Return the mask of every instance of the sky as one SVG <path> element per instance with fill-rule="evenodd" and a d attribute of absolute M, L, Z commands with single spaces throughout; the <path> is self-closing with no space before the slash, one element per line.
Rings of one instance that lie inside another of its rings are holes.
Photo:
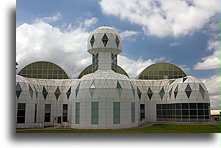
<path fill-rule="evenodd" d="M 19 63 L 17 73 L 25 66 L 33 62 L 43 60 L 53 62 L 60 66 L 73 78 L 77 78 L 80 73 L 84 68 L 92 63 L 91 56 L 86 50 L 87 40 L 91 32 L 99 26 L 110 26 L 117 30 L 121 37 L 122 43 L 122 52 L 118 57 L 118 64 L 129 74 L 130 78 L 134 78 L 144 69 L 151 64 L 159 62 L 168 62 L 176 65 L 182 69 L 187 74 L 201 79 L 206 85 L 210 95 L 212 109 L 219 109 L 220 101 L 219 102 L 220 88 L 219 84 L 220 80 L 220 53 L 219 49 L 220 45 L 219 39 L 220 31 L 220 5 L 219 0 L 118 0 L 37 0 L 17 0 L 16 7 L 16 61 Z"/>

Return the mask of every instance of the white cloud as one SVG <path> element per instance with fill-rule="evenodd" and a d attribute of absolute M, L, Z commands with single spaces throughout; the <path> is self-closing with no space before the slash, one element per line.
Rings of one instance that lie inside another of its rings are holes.
<path fill-rule="evenodd" d="M 94 17 L 90 19 L 85 19 L 83 23 L 83 24 L 85 27 L 89 27 L 93 25 L 97 22 L 97 18 Z"/>
<path fill-rule="evenodd" d="M 219 86 L 220 82 L 220 78 L 221 78 L 219 74 L 215 74 L 217 75 L 213 75 L 212 77 L 201 79 L 202 81 L 206 86 L 210 96 L 211 103 L 211 107 L 214 109 L 219 109 L 220 107 L 220 84 Z"/>
<path fill-rule="evenodd" d="M 86 44 L 88 37 L 90 33 L 81 28 L 73 29 L 69 31 L 63 32 L 60 29 L 49 24 L 41 21 L 33 24 L 25 24 L 19 25 L 16 29 L 16 60 L 19 64 L 18 71 L 27 64 L 35 61 L 44 60 L 53 62 L 64 68 L 67 73 L 73 77 L 77 77 L 81 70 L 85 67 L 91 63 L 91 58 L 89 54 L 86 50 Z"/>
<path fill-rule="evenodd" d="M 131 78 L 135 78 L 139 74 L 148 66 L 155 63 L 154 61 L 150 59 L 146 60 L 141 59 L 141 58 L 137 60 L 133 60 L 128 58 L 125 56 L 119 55 L 118 58 L 118 65 L 122 67 L 128 74 L 130 77 Z"/>
<path fill-rule="evenodd" d="M 207 50 L 212 51 L 213 51 L 213 54 L 207 57 L 203 57 L 202 60 L 202 62 L 198 62 L 195 66 L 194 64 L 194 69 L 197 70 L 201 70 L 216 69 L 220 68 L 220 55 L 219 44 L 220 44 L 219 40 L 213 41 L 215 40 L 209 40 Z"/>
<path fill-rule="evenodd" d="M 180 44 L 180 42 L 172 42 L 168 44 L 170 45 L 168 46 L 173 47 L 181 45 Z"/>
<path fill-rule="evenodd" d="M 44 17 L 35 19 L 35 22 L 42 22 L 40 21 L 47 22 L 51 22 L 59 20 L 61 16 L 61 13 L 57 12 L 59 13 L 57 13 L 52 16 L 48 17 Z"/>
<path fill-rule="evenodd" d="M 120 19 L 127 20 L 132 23 L 142 26 L 143 30 L 146 35 L 152 35 L 160 37 L 171 36 L 177 36 L 190 34 L 194 32 L 203 28 L 205 24 L 209 22 L 210 18 L 219 12 L 219 0 L 211 0 L 213 1 L 205 0 L 169 0 L 171 1 L 163 0 L 120 0 L 122 1 L 116 0 L 101 0 L 99 3 L 102 10 L 105 14 L 119 17 Z"/>
<path fill-rule="evenodd" d="M 122 39 L 124 39 L 129 37 L 134 36 L 140 33 L 138 33 L 138 32 L 130 30 L 127 30 L 120 33 L 121 40 Z"/>
<path fill-rule="evenodd" d="M 43 60 L 53 62 L 60 66 L 73 78 L 77 78 L 80 72 L 87 66 L 91 63 L 91 55 L 87 51 L 86 43 L 87 45 L 87 40 L 90 34 L 87 30 L 86 26 L 93 25 L 97 20 L 96 18 L 87 19 L 82 22 L 86 25 L 80 24 L 79 28 L 73 29 L 72 24 L 66 24 L 67 27 L 65 31 L 61 31 L 61 29 L 53 26 L 45 22 L 41 21 L 30 24 L 25 23 L 17 26 L 16 31 L 16 61 L 19 63 L 17 73 L 25 66 L 30 63 Z M 146 61 L 140 59 L 136 60 L 132 60 L 124 56 L 119 55 L 119 65 L 123 67 L 132 78 L 136 77 L 142 70 L 154 62 L 150 59 Z M 127 32 L 126 30 L 122 32 Z M 61 28 L 65 28 L 64 26 Z"/>

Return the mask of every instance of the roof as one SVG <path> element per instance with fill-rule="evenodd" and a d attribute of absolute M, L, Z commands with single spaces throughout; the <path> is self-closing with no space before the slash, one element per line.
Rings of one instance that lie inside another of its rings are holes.
<path fill-rule="evenodd" d="M 186 76 L 186 75 L 183 70 L 178 67 L 177 66 L 170 63 L 155 63 L 157 64 L 153 64 L 144 69 L 138 76 L 138 79 L 152 80 L 167 79 L 173 79 L 182 78 Z"/>
<path fill-rule="evenodd" d="M 65 71 L 59 66 L 53 63 L 45 61 L 38 61 L 33 63 L 32 63 L 26 66 L 22 69 L 21 70 L 18 74 L 24 77 L 32 78 L 47 79 L 69 79 L 69 77 Z"/>
<path fill-rule="evenodd" d="M 88 74 L 92 73 L 92 64 L 88 66 L 79 74 L 78 79 L 79 79 L 85 75 Z M 127 76 L 129 79 L 129 77 L 125 70 L 119 66 L 117 64 L 117 68 L 116 73 L 122 74 Z"/>

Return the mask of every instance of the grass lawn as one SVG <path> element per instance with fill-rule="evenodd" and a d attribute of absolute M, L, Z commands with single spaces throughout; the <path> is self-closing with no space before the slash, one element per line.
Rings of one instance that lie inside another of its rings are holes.
<path fill-rule="evenodd" d="M 16 133 L 220 133 L 220 125 L 181 125 L 163 124 L 154 124 L 153 126 L 147 127 L 127 129 L 119 130 L 32 130 L 16 131 Z"/>

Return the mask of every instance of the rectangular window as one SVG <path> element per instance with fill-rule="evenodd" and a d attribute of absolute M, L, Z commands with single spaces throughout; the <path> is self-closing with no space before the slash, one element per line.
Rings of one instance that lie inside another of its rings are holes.
<path fill-rule="evenodd" d="M 68 114 L 68 104 L 63 104 L 63 122 L 67 122 Z"/>
<path fill-rule="evenodd" d="M 24 103 L 18 103 L 17 114 L 17 123 L 25 123 L 25 116 L 26 104 Z"/>
<path fill-rule="evenodd" d="M 135 121 L 135 102 L 131 102 L 131 122 L 134 123 Z"/>
<path fill-rule="evenodd" d="M 37 104 L 35 104 L 35 108 L 34 117 L 34 123 L 36 123 L 37 115 Z"/>
<path fill-rule="evenodd" d="M 140 104 L 140 120 L 141 122 L 144 118 L 145 120 L 145 104 Z"/>
<path fill-rule="evenodd" d="M 51 104 L 45 104 L 45 122 L 50 122 L 51 112 Z"/>
<path fill-rule="evenodd" d="M 92 102 L 91 105 L 91 124 L 98 124 L 99 112 L 98 114 L 99 110 L 99 106 L 98 102 Z"/>
<path fill-rule="evenodd" d="M 75 105 L 75 124 L 79 124 L 80 122 L 80 102 L 76 102 Z"/>
<path fill-rule="evenodd" d="M 113 124 L 120 124 L 120 102 L 113 102 Z"/>

